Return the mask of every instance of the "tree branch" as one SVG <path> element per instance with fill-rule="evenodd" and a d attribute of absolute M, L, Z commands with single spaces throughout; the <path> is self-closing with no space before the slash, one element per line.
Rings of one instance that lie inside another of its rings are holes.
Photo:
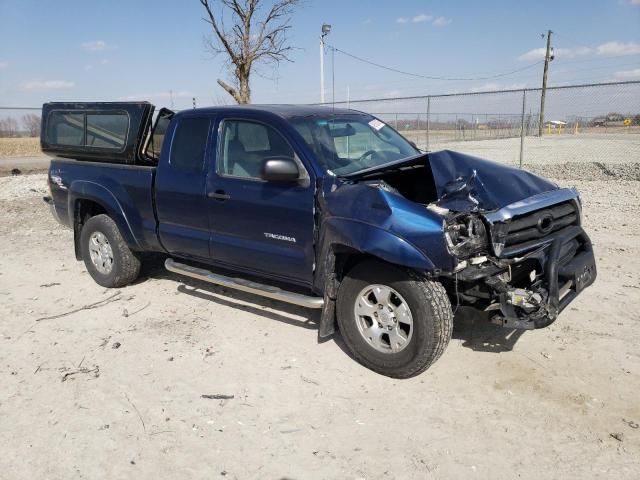
<path fill-rule="evenodd" d="M 200 2 L 203 6 L 208 14 L 209 20 L 205 18 L 203 20 L 211 25 L 218 39 L 222 44 L 227 53 L 231 59 L 232 63 L 236 63 L 238 59 L 237 55 L 227 40 L 227 34 L 219 28 L 209 4 L 209 0 L 200 0 Z"/>
<path fill-rule="evenodd" d="M 241 103 L 237 90 L 219 78 L 216 82 L 236 100 L 236 102 Z"/>

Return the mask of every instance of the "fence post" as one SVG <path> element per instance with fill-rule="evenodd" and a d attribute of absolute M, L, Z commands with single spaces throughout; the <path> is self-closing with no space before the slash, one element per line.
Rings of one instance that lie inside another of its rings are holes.
<path fill-rule="evenodd" d="M 522 170 L 523 164 L 524 147 L 525 133 L 525 120 L 526 98 L 526 89 L 523 89 L 522 101 L 521 122 L 520 148 L 519 166 Z"/>
<path fill-rule="evenodd" d="M 430 100 L 431 96 L 427 96 L 427 115 L 426 136 L 426 151 L 430 151 Z"/>

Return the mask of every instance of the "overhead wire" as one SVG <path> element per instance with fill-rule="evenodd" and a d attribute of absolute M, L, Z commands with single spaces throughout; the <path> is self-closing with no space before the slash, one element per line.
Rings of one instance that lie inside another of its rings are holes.
<path fill-rule="evenodd" d="M 331 49 L 344 55 L 364 63 L 389 71 L 404 75 L 420 78 L 432 80 L 459 81 L 469 81 L 486 80 L 504 77 L 523 71 L 530 69 L 543 63 L 544 60 L 539 61 L 521 68 L 506 72 L 481 76 L 467 77 L 445 76 L 438 76 L 426 75 L 405 71 L 384 65 L 368 60 L 345 51 L 331 45 L 326 45 Z"/>

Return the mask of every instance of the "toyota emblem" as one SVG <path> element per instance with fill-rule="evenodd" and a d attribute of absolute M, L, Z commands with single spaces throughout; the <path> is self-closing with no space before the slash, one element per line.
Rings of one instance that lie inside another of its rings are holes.
<path fill-rule="evenodd" d="M 537 223 L 537 228 L 541 233 L 545 234 L 549 232 L 553 229 L 554 224 L 554 220 L 553 216 L 549 213 L 542 215 L 539 219 Z"/>

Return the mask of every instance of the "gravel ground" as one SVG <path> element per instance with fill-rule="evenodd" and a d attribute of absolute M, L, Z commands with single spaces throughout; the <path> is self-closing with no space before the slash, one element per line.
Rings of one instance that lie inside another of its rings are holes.
<path fill-rule="evenodd" d="M 317 343 L 317 313 L 181 278 L 163 270 L 159 261 L 147 262 L 141 280 L 116 292 L 97 286 L 73 256 L 72 233 L 57 225 L 40 199 L 45 192 L 45 175 L 0 178 L 0 376 L 0 478 L 364 478 L 368 479 L 481 478 L 601 478 L 636 479 L 640 470 L 640 356 L 637 349 L 640 342 L 640 181 L 570 181 L 583 192 L 587 228 L 594 239 L 600 278 L 547 329 L 524 333 L 476 323 L 459 314 L 451 344 L 441 359 L 427 372 L 405 382 L 382 377 L 360 366 L 348 356 L 339 338 Z M 231 399 L 201 398 L 216 394 L 233 395 Z"/>
<path fill-rule="evenodd" d="M 612 164 L 636 163 L 640 161 L 640 133 L 603 134 L 589 133 L 576 134 L 545 135 L 541 138 L 531 136 L 525 138 L 524 149 L 524 165 L 542 165 L 572 163 L 599 163 Z M 431 150 L 449 149 L 505 163 L 518 165 L 520 156 L 520 138 L 466 141 L 433 141 L 430 145 Z M 425 132 L 401 132 L 417 143 L 420 148 L 426 148 Z"/>

